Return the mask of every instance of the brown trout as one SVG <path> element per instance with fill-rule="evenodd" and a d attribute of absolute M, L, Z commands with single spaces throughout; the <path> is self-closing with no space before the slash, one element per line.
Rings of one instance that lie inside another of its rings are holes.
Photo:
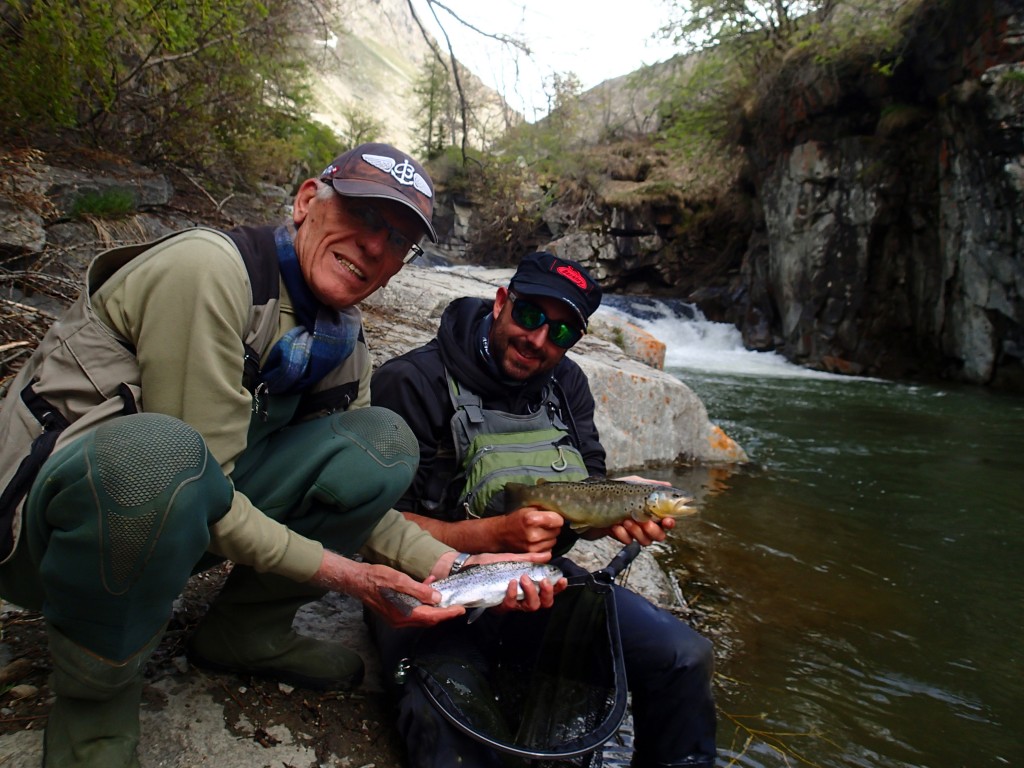
<path fill-rule="evenodd" d="M 677 489 L 659 484 L 609 480 L 587 480 L 576 482 L 547 482 L 542 479 L 535 485 L 510 483 L 505 486 L 506 511 L 512 511 L 521 507 L 536 506 L 557 512 L 569 521 L 573 530 L 579 532 L 592 528 L 606 528 L 630 518 L 639 522 L 662 518 L 689 515 L 698 510 L 687 505 L 694 500 Z"/>

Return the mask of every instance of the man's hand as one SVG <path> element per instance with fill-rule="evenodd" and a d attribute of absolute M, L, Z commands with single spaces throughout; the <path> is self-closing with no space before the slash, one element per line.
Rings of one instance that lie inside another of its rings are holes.
<path fill-rule="evenodd" d="M 567 578 L 560 579 L 553 585 L 546 581 L 542 581 L 538 587 L 527 576 L 522 576 L 519 583 L 510 580 L 503 604 L 492 609 L 499 612 L 516 611 L 531 612 L 552 607 L 555 596 L 568 586 Z M 525 597 L 521 600 L 517 599 L 520 586 Z"/>
<path fill-rule="evenodd" d="M 639 523 L 631 519 L 604 529 L 594 529 L 587 534 L 589 539 L 593 533 L 598 535 L 595 537 L 610 536 L 626 545 L 635 540 L 643 546 L 648 546 L 656 541 L 664 541 L 668 532 L 675 524 L 675 520 L 671 518 L 664 518 L 656 520 Z"/>
<path fill-rule="evenodd" d="M 664 541 L 668 530 L 674 527 L 676 521 L 672 518 L 664 518 L 660 520 L 655 520 L 639 523 L 631 519 L 604 529 L 592 529 L 585 537 L 590 539 L 610 536 L 627 546 L 634 540 L 647 547 L 656 541 Z M 616 478 L 618 481 L 671 486 L 669 482 L 632 475 Z"/>
<path fill-rule="evenodd" d="M 441 595 L 429 585 L 433 580 L 433 576 L 422 583 L 401 572 L 387 566 L 357 562 L 325 549 L 321 565 L 310 581 L 314 585 L 352 596 L 379 613 L 394 626 L 431 626 L 465 613 L 465 609 L 460 606 L 445 608 L 434 607 Z M 405 614 L 387 597 L 387 590 L 410 595 L 424 604 Z"/>
<path fill-rule="evenodd" d="M 633 475 L 614 478 L 614 480 L 624 482 L 629 482 L 647 484 L 651 484 L 667 486 L 671 486 L 671 483 L 667 481 L 645 478 Z"/>
<path fill-rule="evenodd" d="M 439 540 L 460 551 L 470 553 L 515 552 L 551 552 L 564 523 L 564 519 L 555 512 L 535 507 L 527 507 L 502 515 L 453 521 L 442 521 L 408 512 L 403 514 Z"/>
<path fill-rule="evenodd" d="M 502 548 L 516 552 L 551 552 L 565 522 L 561 515 L 555 512 L 537 507 L 523 507 L 500 517 L 503 524 L 502 537 Z"/>

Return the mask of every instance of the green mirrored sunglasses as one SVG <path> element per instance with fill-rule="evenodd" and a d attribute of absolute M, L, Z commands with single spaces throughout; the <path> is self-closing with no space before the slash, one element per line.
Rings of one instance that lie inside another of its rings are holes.
<path fill-rule="evenodd" d="M 511 303 L 511 317 L 518 325 L 526 330 L 535 330 L 546 323 L 548 327 L 547 338 L 558 347 L 564 349 L 569 349 L 581 339 L 583 331 L 577 327 L 568 323 L 548 318 L 542 308 L 535 304 L 518 296 L 510 291 L 508 295 Z"/>

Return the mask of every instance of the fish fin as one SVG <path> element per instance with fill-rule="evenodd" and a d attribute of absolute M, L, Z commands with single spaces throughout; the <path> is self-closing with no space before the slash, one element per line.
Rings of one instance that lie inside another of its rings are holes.
<path fill-rule="evenodd" d="M 590 530 L 591 526 L 587 524 L 583 523 L 575 522 L 570 522 L 570 527 L 572 531 L 578 534 L 581 534 L 589 530 Z"/>
<path fill-rule="evenodd" d="M 474 609 L 468 612 L 467 617 L 467 624 L 470 624 L 474 622 L 483 614 L 487 607 L 486 606 L 482 606 Z"/>
<path fill-rule="evenodd" d="M 543 478 L 538 478 L 536 482 L 537 486 L 549 483 L 549 481 Z"/>

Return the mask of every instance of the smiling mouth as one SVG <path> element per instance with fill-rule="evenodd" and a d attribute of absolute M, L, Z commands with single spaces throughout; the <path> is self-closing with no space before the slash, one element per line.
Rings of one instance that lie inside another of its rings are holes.
<path fill-rule="evenodd" d="M 366 275 L 357 267 L 349 261 L 337 255 L 336 259 L 341 266 L 347 269 L 362 280 L 366 280 Z"/>
<path fill-rule="evenodd" d="M 532 347 L 526 347 L 523 345 L 514 345 L 513 348 L 519 355 L 521 357 L 528 360 L 537 360 L 540 356 L 540 351 Z"/>

